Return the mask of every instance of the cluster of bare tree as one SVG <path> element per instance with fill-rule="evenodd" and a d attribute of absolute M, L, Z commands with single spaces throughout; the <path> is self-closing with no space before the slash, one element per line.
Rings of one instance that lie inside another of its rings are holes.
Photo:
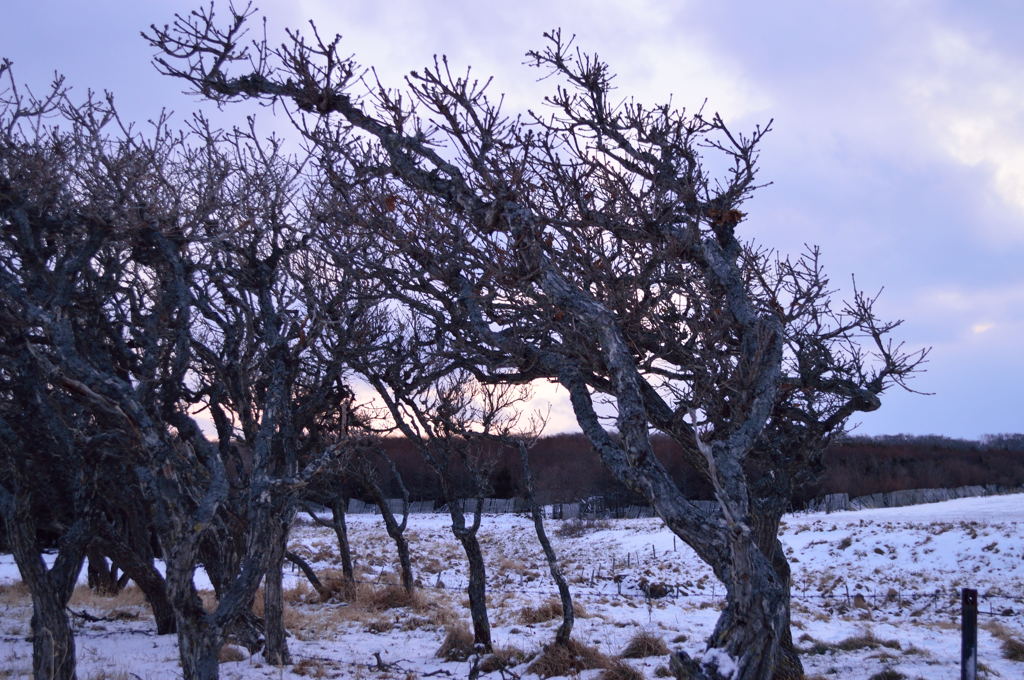
<path fill-rule="evenodd" d="M 288 113 L 307 150 L 296 157 L 249 129 L 218 132 L 197 116 L 182 133 L 161 120 L 145 131 L 123 123 L 106 98 L 73 105 L 59 82 L 44 99 L 21 94 L 9 72 L 0 108 L 0 465 L 0 503 L 11 548 L 33 597 L 36 677 L 74 677 L 74 646 L 64 609 L 84 557 L 110 558 L 146 592 L 162 631 L 176 630 L 185 678 L 216 678 L 218 649 L 228 635 L 262 646 L 269 662 L 289 660 L 281 617 L 281 565 L 293 516 L 309 500 L 330 508 L 344 558 L 347 548 L 341 481 L 354 479 L 378 505 L 401 558 L 403 585 L 414 588 L 404 524 L 380 493 L 382 433 L 406 436 L 435 474 L 470 566 L 469 591 L 476 644 L 485 651 L 490 645 L 479 542 L 480 504 L 468 516 L 458 499 L 486 494 L 487 445 L 515 446 L 529 481 L 528 447 L 539 425 L 522 417 L 523 385 L 542 378 L 566 388 L 581 429 L 613 476 L 652 505 L 670 529 L 707 561 L 727 588 L 727 602 L 702 658 L 674 653 L 671 666 L 681 676 L 741 679 L 796 678 L 803 674 L 789 635 L 789 569 L 777 539 L 778 522 L 795 489 L 818 474 L 822 450 L 854 412 L 877 409 L 884 389 L 904 383 L 925 358 L 888 339 L 897 324 L 876 319 L 872 297 L 857 291 L 848 303 L 836 303 L 815 250 L 793 260 L 739 239 L 743 203 L 757 187 L 757 148 L 767 129 L 736 135 L 720 117 L 612 99 L 610 68 L 554 32 L 530 59 L 558 82 L 545 115 L 509 118 L 482 83 L 438 60 L 392 91 L 375 82 L 332 41 L 295 34 L 280 48 L 244 39 L 249 11 L 230 14 L 224 26 L 206 9 L 150 30 L 159 69 L 219 103 L 253 97 Z M 719 508 L 709 516 L 675 484 L 651 446 L 654 432 L 670 437 L 713 489 Z M 568 642 L 573 618 L 568 592 L 535 510 L 536 525 L 566 606 L 559 642 Z M 218 595 L 214 610 L 204 609 L 192 581 L 202 563 Z M 373 387 L 377 410 L 356 403 L 357 379 Z M 249 605 L 263 582 L 266 619 L 255 621 Z M 727 169 L 717 176 L 703 165 L 706 154 Z M 47 545 L 59 549 L 51 567 L 41 557 Z M 157 555 L 166 562 L 165 578 L 153 566 Z"/>

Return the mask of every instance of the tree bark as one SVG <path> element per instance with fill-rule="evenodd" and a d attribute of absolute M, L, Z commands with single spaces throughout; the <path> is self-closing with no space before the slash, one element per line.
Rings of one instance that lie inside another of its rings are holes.
<path fill-rule="evenodd" d="M 448 505 L 453 522 L 452 531 L 463 547 L 468 560 L 469 568 L 467 592 L 469 600 L 471 619 L 473 625 L 474 643 L 479 653 L 488 653 L 492 651 L 491 631 L 487 609 L 486 596 L 486 569 L 481 548 L 477 537 L 481 516 L 481 499 L 477 499 L 473 524 L 467 527 L 461 501 L 451 499 Z"/>
<path fill-rule="evenodd" d="M 782 640 L 788 633 L 789 618 L 788 589 L 779 584 L 773 573 L 766 574 L 761 573 L 756 588 L 732 588 L 725 608 L 720 615 L 708 644 L 709 650 L 722 650 L 736 663 L 736 672 L 730 676 L 721 672 L 720 677 L 728 677 L 732 680 L 763 680 L 776 677 Z M 704 665 L 711 678 L 717 678 L 714 661 L 705 656 Z"/>
<path fill-rule="evenodd" d="M 388 509 L 387 514 L 391 516 L 391 522 L 385 519 L 388 533 L 395 543 L 396 549 L 399 559 L 402 586 L 406 591 L 411 593 L 415 588 L 415 584 L 411 559 L 409 544 L 404 534 L 404 530 L 399 530 L 400 525 L 394 521 L 394 517 Z"/>
<path fill-rule="evenodd" d="M 790 589 L 788 565 L 783 557 L 774 551 L 781 551 L 781 544 L 773 538 L 771 551 L 764 551 L 757 544 L 751 532 L 731 536 L 730 562 L 727 566 L 719 559 L 712 565 L 716 574 L 726 587 L 726 604 L 708 641 L 708 646 L 702 658 L 688 665 L 685 655 L 677 652 L 686 670 L 677 672 L 681 677 L 714 680 L 798 680 L 804 677 L 801 663 L 792 642 L 790 627 Z"/>
<path fill-rule="evenodd" d="M 183 616 L 179 615 L 177 621 L 179 656 L 184 680 L 216 680 L 219 676 L 219 653 L 222 642 L 220 633 L 201 617 Z"/>
<path fill-rule="evenodd" d="M 151 556 L 145 557 L 140 555 L 123 541 L 113 537 L 100 537 L 95 539 L 100 542 L 102 550 L 118 563 L 125 573 L 142 591 L 153 614 L 158 635 L 171 634 L 175 632 L 175 620 L 174 611 L 169 599 L 164 578 L 154 565 Z"/>
<path fill-rule="evenodd" d="M 317 516 L 315 508 L 308 504 L 304 504 L 304 510 L 312 522 L 320 526 L 334 530 L 337 539 L 342 566 L 342 571 L 344 579 L 350 587 L 355 584 L 354 566 L 347 532 L 346 515 L 346 501 L 344 497 L 338 495 L 332 497 L 328 505 L 332 513 L 332 520 L 329 522 Z M 316 585 L 319 581 L 310 568 L 307 572 L 308 565 L 304 568 L 301 564 L 297 563 L 320 594 L 322 587 Z M 286 554 L 286 558 L 290 559 Z"/>
<path fill-rule="evenodd" d="M 355 581 L 353 561 L 347 532 L 345 498 L 337 496 L 331 501 L 332 523 L 338 542 L 343 574 L 346 581 L 352 585 Z"/>
<path fill-rule="evenodd" d="M 268 558 L 267 569 L 264 581 L 264 624 L 265 638 L 264 657 L 270 665 L 281 666 L 291 663 L 291 659 L 287 644 L 287 634 L 283 621 L 284 605 L 283 600 L 282 575 L 288 532 L 288 520 L 281 520 L 281 525 L 271 543 Z"/>
<path fill-rule="evenodd" d="M 385 456 L 384 458 L 389 464 L 393 475 L 399 485 L 402 495 L 402 520 L 398 521 L 385 496 L 380 485 L 374 477 L 372 471 L 365 471 L 359 474 L 361 483 L 370 495 L 380 511 L 388 534 L 394 542 L 399 559 L 402 585 L 405 590 L 410 593 L 415 589 L 415 584 L 408 541 L 404 533 L 407 526 L 409 514 L 409 495 L 402 478 L 394 462 Z"/>
<path fill-rule="evenodd" d="M 394 541 L 400 564 L 400 576 L 403 588 L 410 593 L 415 589 L 415 585 L 411 560 L 409 545 L 404 533 L 408 516 L 408 501 L 403 502 L 403 520 L 399 523 L 386 500 L 377 487 L 373 492 L 374 500 L 380 511 L 389 537 Z"/>
<path fill-rule="evenodd" d="M 76 673 L 75 643 L 66 608 L 84 561 L 88 532 L 85 520 L 76 520 L 61 539 L 59 553 L 52 567 L 47 570 L 37 539 L 37 528 L 32 516 L 31 501 L 22 494 L 9 494 L 0 486 L 0 508 L 11 549 L 23 581 L 29 587 L 33 608 L 31 623 L 33 650 L 33 679 L 38 680 L 74 680 Z"/>
<path fill-rule="evenodd" d="M 562 622 L 556 632 L 555 643 L 560 644 L 565 644 L 569 642 L 574 624 L 574 608 L 570 589 L 558 563 L 556 555 L 546 533 L 542 508 L 537 504 L 535 496 L 532 472 L 529 462 L 528 449 L 523 443 L 518 443 L 522 468 L 522 478 L 524 494 L 524 498 L 529 508 L 536 532 L 546 558 L 550 572 L 558 590 L 562 609 Z"/>
<path fill-rule="evenodd" d="M 289 551 L 285 551 L 285 558 L 300 569 L 319 596 L 322 601 L 327 601 L 331 594 L 322 583 L 313 569 L 308 562 L 298 555 Z"/>
<path fill-rule="evenodd" d="M 179 658 L 184 680 L 217 680 L 219 671 L 219 651 L 224 641 L 224 631 L 213 614 L 206 611 L 194 586 L 193 577 L 198 547 L 194 541 L 182 541 L 178 546 L 178 551 L 167 556 L 166 567 L 167 572 L 166 581 L 168 595 L 175 611 Z"/>
<path fill-rule="evenodd" d="M 55 589 L 46 586 L 31 588 L 33 608 L 31 623 L 33 646 L 33 677 L 37 680 L 73 680 L 76 676 L 75 642 L 66 611 L 66 602 Z"/>
<path fill-rule="evenodd" d="M 112 560 L 109 564 L 103 552 L 95 543 L 91 543 L 87 551 L 88 564 L 87 569 L 87 581 L 89 588 L 100 595 L 111 596 L 115 595 L 120 591 L 116 564 Z"/>

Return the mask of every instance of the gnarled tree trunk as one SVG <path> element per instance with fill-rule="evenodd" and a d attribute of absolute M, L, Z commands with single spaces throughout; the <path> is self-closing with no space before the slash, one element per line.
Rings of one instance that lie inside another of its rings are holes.
<path fill-rule="evenodd" d="M 37 528 L 32 516 L 31 501 L 22 494 L 9 494 L 0 487 L 0 508 L 11 549 L 23 581 L 29 588 L 33 609 L 31 620 L 33 679 L 38 680 L 74 680 L 76 673 L 75 642 L 66 609 L 85 558 L 88 530 L 85 520 L 76 520 L 62 538 L 58 555 L 52 567 L 47 570 L 37 538 Z"/>
<path fill-rule="evenodd" d="M 332 514 L 332 526 L 337 537 L 342 567 L 343 576 L 348 583 L 353 584 L 355 580 L 354 571 L 354 566 L 347 532 L 345 499 L 341 496 L 336 496 L 332 501 L 330 506 Z"/>
<path fill-rule="evenodd" d="M 283 519 L 271 542 L 268 552 L 267 570 L 264 580 L 264 624 L 265 638 L 264 657 L 269 664 L 279 666 L 292 663 L 286 640 L 287 635 L 283 620 L 283 594 L 282 581 L 288 531 L 289 519 Z"/>
<path fill-rule="evenodd" d="M 112 596 L 117 594 L 120 590 L 116 562 L 108 562 L 104 554 L 95 543 L 91 543 L 87 551 L 87 581 L 89 588 L 100 595 Z"/>
<path fill-rule="evenodd" d="M 550 573 L 556 584 L 559 594 L 562 610 L 562 621 L 556 633 L 555 642 L 559 644 L 567 644 L 570 640 L 574 622 L 574 608 L 570 590 L 558 563 L 556 555 L 544 528 L 544 520 L 542 508 L 537 504 L 535 496 L 532 472 L 529 462 L 528 448 L 520 441 L 518 445 L 522 467 L 523 494 L 530 511 L 538 538 L 548 564 Z"/>
<path fill-rule="evenodd" d="M 178 616 L 177 622 L 179 658 L 185 680 L 216 680 L 219 676 L 219 652 L 223 642 L 219 631 L 203 621 L 204 617 Z"/>
<path fill-rule="evenodd" d="M 115 560 L 127 576 L 140 588 L 150 607 L 154 617 L 158 635 L 171 634 L 175 632 L 175 620 L 174 611 L 169 599 L 163 575 L 155 568 L 151 551 L 146 550 L 147 556 L 140 555 L 135 546 L 129 546 L 120 537 L 106 536 L 93 539 L 98 542 L 105 553 Z"/>
<path fill-rule="evenodd" d="M 467 593 L 469 600 L 471 620 L 473 625 L 474 643 L 479 653 L 488 653 L 492 651 L 491 629 L 487 610 L 486 595 L 486 569 L 481 547 L 477 536 L 481 518 L 482 499 L 477 498 L 472 525 L 466 525 L 462 502 L 453 498 L 448 502 L 449 512 L 453 522 L 451 530 L 462 546 L 467 557 L 469 567 Z"/>

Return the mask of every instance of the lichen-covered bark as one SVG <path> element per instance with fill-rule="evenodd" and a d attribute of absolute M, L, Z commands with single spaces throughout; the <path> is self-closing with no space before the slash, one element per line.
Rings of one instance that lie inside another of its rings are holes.
<path fill-rule="evenodd" d="M 0 500 L 0 505 L 8 505 L 10 512 L 3 511 L 6 534 L 23 582 L 28 586 L 32 602 L 31 630 L 32 634 L 32 667 L 34 680 L 74 680 L 76 673 L 75 641 L 66 609 L 84 560 L 87 529 L 84 522 L 76 523 L 64 537 L 57 559 L 51 568 L 46 568 L 35 534 L 37 526 L 26 513 L 27 502 L 19 503 L 11 497 L 9 505 Z"/>
<path fill-rule="evenodd" d="M 284 624 L 283 571 L 290 518 L 279 519 L 277 529 L 271 539 L 268 549 L 266 572 L 264 579 L 264 627 L 265 637 L 264 658 L 272 665 L 281 666 L 292 663 L 287 643 L 287 634 Z"/>

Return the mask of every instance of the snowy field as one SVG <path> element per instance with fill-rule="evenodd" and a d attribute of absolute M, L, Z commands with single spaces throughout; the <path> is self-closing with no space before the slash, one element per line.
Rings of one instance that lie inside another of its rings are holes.
<path fill-rule="evenodd" d="M 980 593 L 979 640 L 980 678 L 1024 679 L 1024 661 L 1007 659 L 1006 650 L 1024 642 L 1024 494 L 967 499 L 903 508 L 786 516 L 782 539 L 792 566 L 794 635 L 809 677 L 859 679 L 894 670 L 881 678 L 959 678 L 959 588 L 975 587 Z M 386 583 L 395 582 L 396 557 L 378 516 L 349 516 L 350 536 L 363 586 L 356 601 L 319 603 L 298 574 L 287 572 L 289 642 L 294 664 L 283 669 L 270 666 L 236 648 L 225 648 L 221 678 L 323 678 L 408 680 L 468 677 L 470 661 L 445 661 L 436 656 L 448 630 L 468 624 L 461 548 L 450 535 L 444 515 L 412 515 L 408 531 L 422 595 L 413 607 L 390 607 Z M 617 657 L 639 631 L 696 654 L 716 620 L 722 590 L 707 568 L 654 519 L 578 523 L 579 535 L 569 535 L 562 521 L 548 521 L 548 529 L 585 616 L 578 618 L 573 636 L 610 657 Z M 530 521 L 515 515 L 486 516 L 481 531 L 489 573 L 490 614 L 495 644 L 514 665 L 504 677 L 527 677 L 531 658 L 551 640 L 559 619 L 545 619 L 544 605 L 556 595 Z M 180 677 L 174 636 L 155 636 L 143 601 L 133 588 L 114 599 L 95 598 L 82 586 L 70 608 L 102 620 L 75 619 L 80 679 L 157 679 Z M 29 678 L 31 653 L 28 641 L 30 603 L 9 555 L 1 555 L 0 566 L 0 678 Z M 292 549 L 308 558 L 325 578 L 338 568 L 334 538 L 330 531 L 300 523 L 292 535 Z M 625 659 L 646 678 L 656 678 L 664 656 Z M 582 679 L 600 678 L 601 670 L 579 673 Z M 650 592 L 669 594 L 652 600 L 644 595 L 643 586 Z"/>

